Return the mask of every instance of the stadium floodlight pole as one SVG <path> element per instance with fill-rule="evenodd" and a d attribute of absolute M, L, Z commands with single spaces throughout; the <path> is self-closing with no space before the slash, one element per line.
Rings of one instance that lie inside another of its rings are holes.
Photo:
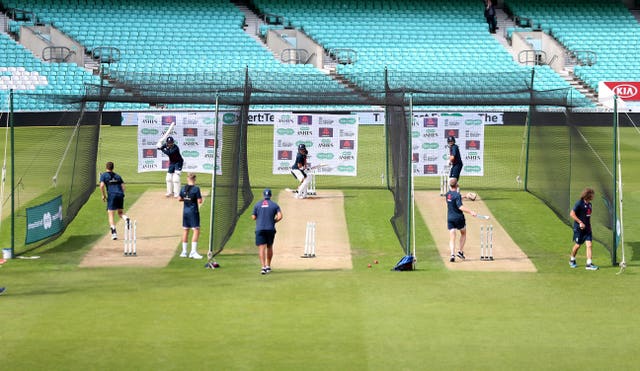
<path fill-rule="evenodd" d="M 13 89 L 9 89 L 9 110 L 8 117 L 10 129 L 11 160 L 10 166 L 11 168 L 11 244 L 10 242 L 11 256 L 13 257 L 15 253 L 15 152 L 14 123 L 14 118 L 13 114 L 14 106 L 14 94 Z"/>
<path fill-rule="evenodd" d="M 210 213 L 209 236 L 209 243 L 208 258 L 211 259 L 213 258 L 214 230 L 214 225 L 215 193 L 215 187 L 217 167 L 218 139 L 219 111 L 219 95 L 220 94 L 216 93 L 215 102 L 215 107 L 214 120 L 215 124 L 214 133 L 214 144 L 213 167 L 213 171 L 211 179 L 210 206 Z"/>

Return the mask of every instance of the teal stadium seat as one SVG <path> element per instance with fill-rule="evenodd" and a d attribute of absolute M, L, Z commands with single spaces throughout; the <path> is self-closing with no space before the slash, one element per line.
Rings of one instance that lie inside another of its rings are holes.
<path fill-rule="evenodd" d="M 479 93 L 511 91 L 526 89 L 527 77 L 531 75 L 531 68 L 517 64 L 506 50 L 489 34 L 482 10 L 482 3 L 475 0 L 464 0 L 452 2 L 413 0 L 392 2 L 386 1 L 364 1 L 332 0 L 315 1 L 277 0 L 254 0 L 255 5 L 264 13 L 278 14 L 301 26 L 307 34 L 329 51 L 337 49 L 351 49 L 357 52 L 357 61 L 352 64 L 338 64 L 337 72 L 364 90 L 384 90 L 384 70 L 389 71 L 392 88 L 410 88 L 431 92 L 447 90 L 459 93 Z M 567 89 L 572 95 L 584 97 L 579 104 L 592 105 L 590 101 L 568 85 L 560 76 L 548 68 L 537 74 L 536 89 Z"/>
<path fill-rule="evenodd" d="M 593 52 L 598 58 L 594 61 L 586 57 L 578 58 L 583 65 L 575 65 L 574 74 L 585 82 L 593 89 L 597 91 L 599 82 L 615 80 L 622 81 L 640 81 L 640 25 L 622 2 L 612 1 L 580 0 L 538 0 L 534 2 L 523 0 L 506 0 L 505 3 L 515 15 L 524 16 L 535 20 L 570 51 L 579 54 L 585 51 Z"/>

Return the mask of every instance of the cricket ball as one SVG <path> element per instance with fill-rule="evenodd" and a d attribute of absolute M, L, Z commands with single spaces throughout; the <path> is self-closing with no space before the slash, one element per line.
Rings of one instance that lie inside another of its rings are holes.
<path fill-rule="evenodd" d="M 370 268 L 373 266 L 370 264 L 368 264 L 367 267 Z"/>
<path fill-rule="evenodd" d="M 379 264 L 379 261 L 378 260 L 374 260 L 374 264 Z"/>

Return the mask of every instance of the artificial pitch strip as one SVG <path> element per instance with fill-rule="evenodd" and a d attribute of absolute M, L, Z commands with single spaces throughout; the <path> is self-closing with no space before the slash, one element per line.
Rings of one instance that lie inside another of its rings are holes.
<path fill-rule="evenodd" d="M 416 206 L 427 225 L 445 265 L 451 270 L 537 272 L 535 266 L 507 233 L 498 221 L 492 215 L 486 205 L 478 195 L 476 201 L 463 200 L 464 205 L 480 214 L 490 216 L 490 220 L 482 220 L 465 213 L 467 229 L 467 238 L 464 251 L 467 260 L 456 259 L 454 263 L 449 262 L 450 255 L 449 240 L 449 233 L 447 229 L 447 208 L 445 198 L 435 191 L 420 191 L 415 193 Z M 494 261 L 484 261 L 480 259 L 480 226 L 493 225 L 492 245 Z M 458 250 L 459 233 L 457 233 L 456 244 L 456 254 Z"/>
<path fill-rule="evenodd" d="M 129 208 L 125 200 L 125 213 L 133 220 L 137 221 L 136 256 L 124 256 L 124 243 L 125 231 L 124 222 L 120 219 L 116 225 L 118 240 L 112 240 L 108 225 L 106 211 L 104 211 L 104 223 L 96 228 L 100 231 L 104 231 L 104 237 L 98 241 L 86 255 L 80 263 L 80 267 L 132 266 L 149 267 L 165 267 L 175 255 L 182 236 L 182 220 L 183 204 L 172 197 L 166 199 L 164 189 L 155 191 L 147 191 Z M 206 245 L 200 249 L 206 249 Z"/>
<path fill-rule="evenodd" d="M 351 253 L 344 209 L 344 195 L 340 190 L 323 190 L 314 196 L 310 196 L 305 199 L 297 199 L 288 191 L 281 191 L 276 201 L 282 209 L 284 219 L 276 225 L 277 232 L 274 243 L 274 255 L 272 265 L 274 270 L 284 269 L 289 270 L 317 270 L 352 269 Z M 307 240 L 308 222 L 314 222 L 315 246 L 315 257 L 309 258 L 302 258 L 305 254 L 305 244 Z"/>

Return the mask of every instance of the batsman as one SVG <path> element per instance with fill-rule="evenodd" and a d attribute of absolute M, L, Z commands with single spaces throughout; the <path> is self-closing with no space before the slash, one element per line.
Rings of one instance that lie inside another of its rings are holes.
<path fill-rule="evenodd" d="M 166 177 L 166 197 L 172 197 L 179 198 L 180 188 L 181 188 L 180 175 L 185 161 L 181 155 L 180 150 L 172 136 L 167 136 L 164 144 L 162 139 L 158 141 L 157 146 L 163 153 L 169 157 L 169 165 Z"/>
<path fill-rule="evenodd" d="M 303 199 L 307 197 L 307 191 L 311 178 L 306 172 L 309 168 L 307 161 L 308 152 L 306 148 L 305 144 L 301 143 L 298 146 L 298 151 L 295 163 L 292 165 L 291 170 L 292 175 L 299 181 L 299 185 L 297 189 L 297 193 L 296 198 Z"/>

